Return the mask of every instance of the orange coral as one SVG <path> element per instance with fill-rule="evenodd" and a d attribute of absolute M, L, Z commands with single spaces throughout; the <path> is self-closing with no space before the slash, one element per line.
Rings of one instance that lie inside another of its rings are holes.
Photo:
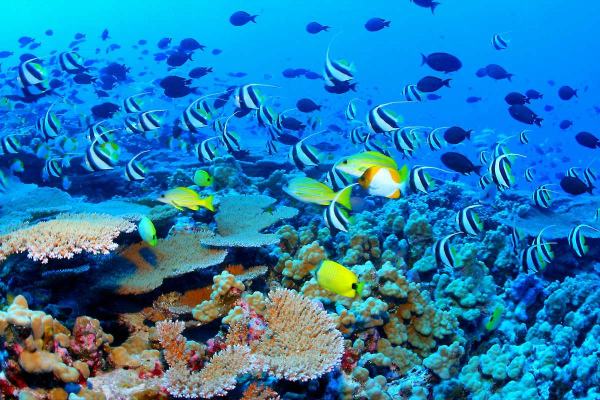
<path fill-rule="evenodd" d="M 117 244 L 113 241 L 122 232 L 129 233 L 135 231 L 135 225 L 126 219 L 109 215 L 97 214 L 63 214 L 53 220 L 43 222 L 0 236 L 0 262 L 10 255 L 27 252 L 27 257 L 45 264 L 51 259 L 70 259 L 75 255 L 84 252 L 95 254 L 107 254 L 111 251 L 117 249 Z"/>
<path fill-rule="evenodd" d="M 159 321 L 156 325 L 158 339 L 164 350 L 165 359 L 171 368 L 175 367 L 178 364 L 183 362 L 185 353 L 186 339 L 181 334 L 185 328 L 185 324 L 180 321 Z"/>
<path fill-rule="evenodd" d="M 280 398 L 279 394 L 272 389 L 268 387 L 263 385 L 259 385 L 256 383 L 251 383 L 244 392 L 241 400 L 279 400 Z"/>

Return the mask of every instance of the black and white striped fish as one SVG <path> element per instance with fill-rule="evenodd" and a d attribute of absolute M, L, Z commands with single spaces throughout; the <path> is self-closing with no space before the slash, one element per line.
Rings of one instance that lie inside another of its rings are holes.
<path fill-rule="evenodd" d="M 36 124 L 37 129 L 41 132 L 45 139 L 46 140 L 54 139 L 59 136 L 61 126 L 60 121 L 54 112 L 52 112 L 52 108 L 55 103 L 53 103 L 48 109 L 45 114 L 44 117 L 40 118 Z"/>
<path fill-rule="evenodd" d="M 540 253 L 535 246 L 530 246 L 523 250 L 519 254 L 519 258 L 522 269 L 528 274 L 532 274 L 536 273 L 541 270 L 545 269 L 548 264 L 542 257 Z"/>
<path fill-rule="evenodd" d="M 199 161 L 204 162 L 212 162 L 218 155 L 215 147 L 211 145 L 210 141 L 219 138 L 217 137 L 212 137 L 202 141 L 202 142 L 196 145 L 196 154 Z"/>
<path fill-rule="evenodd" d="M 261 105 L 257 112 L 257 119 L 260 126 L 265 127 L 275 127 L 278 120 L 278 115 L 272 108 L 265 105 Z"/>
<path fill-rule="evenodd" d="M 432 151 L 436 151 L 442 149 L 443 145 L 441 140 L 438 135 L 437 132 L 444 129 L 447 129 L 447 127 L 443 127 L 434 129 L 430 132 L 427 137 L 427 142 L 429 146 L 429 147 Z"/>
<path fill-rule="evenodd" d="M 140 128 L 138 118 L 137 118 L 133 116 L 127 116 L 124 123 L 125 127 L 125 130 L 129 133 L 141 133 L 145 132 Z"/>
<path fill-rule="evenodd" d="M 47 159 L 44 166 L 43 171 L 44 174 L 49 177 L 58 178 L 62 177 L 62 172 L 63 174 L 61 163 L 57 160 L 59 159 Z"/>
<path fill-rule="evenodd" d="M 499 142 L 495 144 L 494 149 L 494 158 L 497 158 L 505 154 L 509 153 L 509 151 L 506 147 L 504 143 L 504 142 L 512 137 L 512 136 L 506 138 Z"/>
<path fill-rule="evenodd" d="M 487 152 L 485 151 L 481 151 L 479 154 L 479 160 L 482 165 L 488 165 L 488 159 Z"/>
<path fill-rule="evenodd" d="M 457 213 L 455 221 L 457 226 L 460 231 L 468 235 L 476 236 L 483 232 L 484 226 L 477 213 L 472 210 L 478 207 L 482 207 L 482 205 L 476 204 L 464 208 Z"/>
<path fill-rule="evenodd" d="M 106 121 L 101 121 L 94 124 L 89 127 L 87 132 L 88 140 L 92 141 L 97 140 L 99 144 L 103 144 L 111 141 L 113 139 L 109 135 L 117 129 L 106 129 L 101 125 Z"/>
<path fill-rule="evenodd" d="M 573 228 L 570 232 L 568 236 L 568 241 L 569 245 L 578 257 L 583 257 L 589 251 L 589 247 L 586 241 L 585 236 L 581 232 L 583 228 L 587 228 L 595 231 L 600 232 L 598 229 L 586 224 L 580 224 Z"/>
<path fill-rule="evenodd" d="M 595 215 L 595 219 L 596 221 L 600 221 L 600 209 L 599 207 L 596 211 Z"/>
<path fill-rule="evenodd" d="M 71 51 L 72 52 L 64 52 L 59 55 L 59 64 L 62 70 L 68 73 L 77 73 L 81 72 L 85 70 L 85 68 L 83 64 L 83 60 L 79 54 L 75 52 Z"/>
<path fill-rule="evenodd" d="M 224 130 L 224 122 L 222 118 L 215 118 L 212 123 L 212 130 L 219 134 L 222 134 Z"/>
<path fill-rule="evenodd" d="M 532 183 L 535 178 L 535 169 L 532 167 L 528 167 L 524 173 L 526 181 Z"/>
<path fill-rule="evenodd" d="M 330 47 L 328 46 L 326 54 L 325 67 L 324 71 L 326 79 L 335 85 L 336 81 L 341 83 L 350 81 L 354 79 L 353 72 L 353 66 L 347 62 L 343 61 L 332 60 L 330 57 Z"/>
<path fill-rule="evenodd" d="M 479 178 L 478 185 L 479 186 L 481 190 L 486 190 L 487 187 L 492 183 L 492 179 L 490 177 L 489 173 L 487 173 L 483 175 Z"/>
<path fill-rule="evenodd" d="M 357 107 L 355 103 L 355 99 L 351 99 L 353 100 L 350 100 L 346 108 L 345 112 L 345 116 L 348 121 L 352 121 L 356 120 L 357 112 Z"/>
<path fill-rule="evenodd" d="M 151 150 L 146 150 L 137 154 L 126 164 L 125 175 L 126 179 L 131 182 L 132 181 L 143 181 L 146 177 L 146 171 L 139 161 L 137 159 L 144 154 Z"/>
<path fill-rule="evenodd" d="M 350 221 L 348 214 L 348 212 L 338 205 L 339 198 L 342 196 L 348 196 L 351 188 L 357 184 L 352 184 L 339 191 L 329 205 L 324 209 L 323 216 L 326 226 L 334 233 L 339 232 L 337 231 L 348 232 Z"/>
<path fill-rule="evenodd" d="M 348 186 L 351 181 L 351 177 L 346 174 L 338 169 L 337 168 L 337 162 L 332 168 L 326 175 L 325 179 L 325 183 L 330 187 L 336 192 Z"/>
<path fill-rule="evenodd" d="M 579 175 L 580 174 L 576 171 L 580 168 L 578 167 L 571 167 L 567 170 L 566 175 L 566 176 L 574 178 L 580 178 Z"/>
<path fill-rule="evenodd" d="M 530 132 L 530 130 L 524 130 L 520 132 L 519 136 L 519 140 L 521 144 L 527 144 L 529 143 L 529 139 L 527 135 L 528 132 Z"/>
<path fill-rule="evenodd" d="M 498 188 L 502 188 L 506 189 L 511 187 L 514 182 L 514 177 L 512 176 L 510 162 L 508 161 L 508 157 L 521 157 L 526 158 L 526 156 L 514 153 L 507 153 L 493 159 L 489 166 L 489 171 L 493 181 Z"/>
<path fill-rule="evenodd" d="M 440 239 L 436 241 L 433 248 L 434 252 L 435 259 L 438 266 L 443 266 L 453 268 L 456 266 L 456 253 L 450 244 L 449 241 L 452 237 L 463 233 L 461 232 L 455 232 Z"/>
<path fill-rule="evenodd" d="M 146 111 L 139 114 L 138 119 L 139 127 L 145 132 L 152 131 L 161 128 L 161 122 L 159 118 L 155 113 L 163 112 L 166 110 L 149 110 L 151 111 Z"/>
<path fill-rule="evenodd" d="M 416 166 L 411 169 L 409 176 L 409 185 L 412 191 L 421 193 L 426 194 L 435 186 L 433 179 L 425 170 L 435 170 L 448 173 L 452 173 L 452 172 L 435 167 L 425 166 Z"/>
<path fill-rule="evenodd" d="M 541 208 L 547 209 L 551 206 L 552 200 L 551 193 L 557 193 L 547 188 L 549 187 L 548 183 L 539 187 L 532 193 L 532 197 L 533 203 L 537 206 Z"/>
<path fill-rule="evenodd" d="M 518 254 L 518 250 L 521 246 L 522 241 L 523 239 L 523 235 L 522 231 L 518 228 L 514 226 L 513 225 L 511 232 L 511 246 L 515 254 Z"/>
<path fill-rule="evenodd" d="M 241 150 L 241 144 L 240 137 L 235 132 L 228 130 L 228 124 L 230 120 L 237 113 L 235 113 L 230 116 L 226 120 L 223 127 L 223 131 L 221 135 L 221 141 L 225 146 L 229 153 L 233 153 Z"/>
<path fill-rule="evenodd" d="M 492 43 L 493 47 L 497 50 L 504 50 L 508 48 L 508 41 L 507 41 L 499 34 L 494 34 L 492 38 Z"/>
<path fill-rule="evenodd" d="M 418 147 L 417 136 L 416 138 L 415 130 L 409 127 L 405 127 L 398 130 L 392 131 L 392 142 L 395 148 L 399 151 L 405 154 L 407 153 L 412 155 Z"/>
<path fill-rule="evenodd" d="M 37 58 L 32 58 L 21 63 L 19 67 L 18 76 L 20 82 L 23 87 L 26 87 L 38 84 L 40 84 L 45 81 L 46 77 L 46 72 L 42 65 L 38 61 L 40 60 Z"/>
<path fill-rule="evenodd" d="M 367 116 L 367 125 L 372 132 L 377 133 L 384 133 L 396 130 L 400 128 L 400 124 L 399 117 L 394 112 L 385 110 L 384 107 L 394 104 L 406 103 L 399 101 L 391 102 L 378 105 L 370 110 Z"/>
<path fill-rule="evenodd" d="M 362 144 L 367 140 L 368 133 L 364 131 L 362 126 L 358 126 L 353 128 L 350 132 L 350 138 L 351 142 L 355 145 Z"/>
<path fill-rule="evenodd" d="M 94 172 L 114 169 L 116 160 L 116 151 L 119 147 L 112 143 L 107 143 L 101 146 L 95 139 L 91 144 L 86 151 L 84 159 L 84 166 L 89 172 Z"/>
<path fill-rule="evenodd" d="M 276 154 L 278 151 L 277 147 L 276 147 L 275 143 L 272 139 L 268 139 L 270 140 L 267 140 L 266 145 L 267 153 L 270 155 Z"/>
<path fill-rule="evenodd" d="M 596 173 L 590 168 L 592 167 L 587 167 L 584 171 L 584 176 L 587 183 L 589 187 L 592 187 L 595 182 L 596 182 L 597 178 Z"/>
<path fill-rule="evenodd" d="M 182 129 L 189 132 L 196 133 L 201 129 L 209 125 L 210 121 L 210 115 L 203 110 L 198 107 L 198 101 L 194 101 L 189 105 L 185 109 L 180 118 L 181 125 Z"/>
<path fill-rule="evenodd" d="M 405 100 L 410 102 L 415 101 L 422 101 L 422 93 L 418 90 L 416 85 L 412 84 L 408 84 L 403 88 L 402 93 L 403 96 Z"/>
<path fill-rule="evenodd" d="M 142 103 L 137 98 L 144 95 L 149 94 L 146 92 L 142 93 L 140 93 L 132 95 L 128 97 L 123 100 L 123 107 L 126 113 L 138 113 L 142 111 Z"/>
<path fill-rule="evenodd" d="M 17 154 L 21 147 L 21 142 L 17 139 L 16 135 L 8 135 L 3 137 L 0 141 L 0 145 L 2 150 L 2 154 L 6 155 L 11 154 Z"/>
<path fill-rule="evenodd" d="M 21 89 L 23 93 L 26 97 L 33 97 L 41 95 L 49 91 L 50 87 L 46 86 L 46 82 L 26 86 L 21 88 Z"/>
<path fill-rule="evenodd" d="M 320 157 L 316 150 L 310 146 L 306 145 L 305 142 L 308 139 L 324 132 L 318 132 L 307 136 L 299 141 L 291 147 L 289 153 L 289 157 L 294 166 L 299 169 L 302 170 L 308 167 L 316 166 L 320 164 Z"/>
<path fill-rule="evenodd" d="M 364 143 L 363 142 L 363 147 L 365 151 L 373 151 L 381 153 L 389 157 L 390 156 L 390 152 L 381 144 L 375 140 L 372 140 L 370 134 L 368 134 L 366 139 Z M 413 155 L 411 154 L 410 153 L 409 157 Z"/>
<path fill-rule="evenodd" d="M 237 88 L 234 93 L 234 100 L 236 107 L 242 110 L 252 109 L 253 110 L 258 110 L 264 100 L 264 98 L 256 88 L 260 86 L 276 87 L 272 85 L 258 84 L 254 83 L 244 85 Z"/>
<path fill-rule="evenodd" d="M 543 239 L 543 233 L 548 229 L 555 225 L 551 225 L 546 227 L 541 230 L 533 241 L 531 245 L 536 247 L 537 251 L 545 262 L 545 263 L 549 263 L 553 260 L 555 255 L 551 247 L 553 243 L 549 242 L 545 242 Z"/>

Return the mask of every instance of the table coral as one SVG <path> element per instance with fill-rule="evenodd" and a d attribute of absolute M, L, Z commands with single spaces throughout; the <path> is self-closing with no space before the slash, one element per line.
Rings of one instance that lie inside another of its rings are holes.
<path fill-rule="evenodd" d="M 117 245 L 114 241 L 122 232 L 129 233 L 135 231 L 135 225 L 126 219 L 103 214 L 63 214 L 50 221 L 41 222 L 35 225 L 17 230 L 0 237 L 0 262 L 12 254 L 27 252 L 27 256 L 35 261 L 48 264 L 49 259 L 69 259 L 83 252 L 94 254 L 106 254 L 116 249 Z"/>

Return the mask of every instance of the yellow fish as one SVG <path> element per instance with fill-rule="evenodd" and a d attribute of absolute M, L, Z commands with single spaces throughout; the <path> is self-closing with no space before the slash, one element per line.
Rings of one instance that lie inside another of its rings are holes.
<path fill-rule="evenodd" d="M 373 151 L 368 151 L 359 153 L 343 158 L 335 164 L 335 168 L 354 177 L 361 177 L 367 169 L 374 166 L 392 169 L 396 170 L 398 167 L 397 163 L 391 158 L 379 152 Z"/>
<path fill-rule="evenodd" d="M 324 260 L 317 270 L 316 275 L 318 284 L 325 289 L 332 292 L 345 297 L 354 298 L 357 294 L 360 296 L 364 287 L 364 282 L 358 282 L 358 279 L 355 273 L 338 263 L 328 260 Z"/>
<path fill-rule="evenodd" d="M 198 193 L 195 191 L 186 187 L 177 187 L 166 192 L 160 197 L 157 200 L 166 204 L 169 204 L 180 210 L 187 208 L 195 211 L 202 207 L 214 212 L 213 201 L 213 196 L 211 195 L 205 198 L 200 198 Z"/>
<path fill-rule="evenodd" d="M 380 196 L 395 199 L 401 197 L 402 193 L 405 189 L 409 174 L 408 167 L 404 166 L 400 171 L 394 169 L 374 166 L 367 169 L 359 179 L 359 183 L 364 189 L 368 190 L 369 194 L 375 196 Z"/>
<path fill-rule="evenodd" d="M 292 178 L 283 190 L 292 197 L 300 201 L 308 203 L 312 203 L 325 206 L 330 204 L 332 201 L 339 193 L 334 192 L 331 188 L 323 183 L 311 178 L 306 177 Z M 340 196 L 335 202 L 351 210 L 350 196 L 352 192 L 348 190 L 340 194 Z"/>
<path fill-rule="evenodd" d="M 213 179 L 211 175 L 206 171 L 201 169 L 198 169 L 194 174 L 193 178 L 193 182 L 198 186 L 202 187 L 206 187 L 212 185 L 213 181 Z"/>

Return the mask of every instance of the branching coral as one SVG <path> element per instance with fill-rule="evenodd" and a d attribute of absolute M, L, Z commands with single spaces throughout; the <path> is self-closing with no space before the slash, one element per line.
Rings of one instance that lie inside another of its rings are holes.
<path fill-rule="evenodd" d="M 45 264 L 51 259 L 69 259 L 78 254 L 85 252 L 96 254 L 107 254 L 118 247 L 114 240 L 122 232 L 129 233 L 135 231 L 135 225 L 124 218 L 100 214 L 64 214 L 53 220 L 42 222 L 30 227 L 20 229 L 0 237 L 0 262 L 12 254 L 27 252 L 28 257 Z"/>
<path fill-rule="evenodd" d="M 177 232 L 165 239 L 159 239 L 157 244 L 154 248 L 144 242 L 137 243 L 126 248 L 120 255 L 124 259 L 134 265 L 136 269 L 134 273 L 122 279 L 118 284 L 118 292 L 122 294 L 137 294 L 149 292 L 161 285 L 164 279 L 170 278 L 219 264 L 223 262 L 227 254 L 226 249 L 212 249 L 204 246 L 199 242 L 210 234 L 204 231 L 190 233 L 184 232 Z"/>
<path fill-rule="evenodd" d="M 202 243 L 209 246 L 222 247 L 259 247 L 279 243 L 279 238 L 274 234 L 265 234 L 260 232 L 281 220 L 294 217 L 298 213 L 298 209 L 282 206 L 274 208 L 276 200 L 268 196 L 262 195 L 232 195 L 221 199 L 215 219 L 217 226 L 217 235 L 201 239 Z"/>

